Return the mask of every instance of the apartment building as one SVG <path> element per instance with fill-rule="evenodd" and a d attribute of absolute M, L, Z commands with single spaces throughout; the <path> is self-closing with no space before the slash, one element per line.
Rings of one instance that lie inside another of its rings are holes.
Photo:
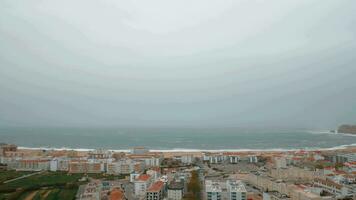
<path fill-rule="evenodd" d="M 241 181 L 237 180 L 206 180 L 205 183 L 205 195 L 207 200 L 246 200 L 247 198 L 247 192 L 244 185 Z"/>
<path fill-rule="evenodd" d="M 148 153 L 140 155 L 135 154 L 129 155 L 126 157 L 135 161 L 140 161 L 144 162 L 145 166 L 148 167 L 159 167 L 161 163 L 162 159 L 162 157 L 163 156 L 152 153 Z"/>
<path fill-rule="evenodd" d="M 168 200 L 181 200 L 183 198 L 184 194 L 184 179 L 180 180 L 177 180 L 173 181 L 168 185 L 167 194 Z"/>
<path fill-rule="evenodd" d="M 113 153 L 110 151 L 109 151 L 102 149 L 95 149 L 97 150 L 90 151 L 88 154 L 88 159 L 96 159 L 98 160 L 103 159 L 107 159 L 111 158 Z"/>
<path fill-rule="evenodd" d="M 15 160 L 9 163 L 8 164 L 8 169 L 10 169 L 20 171 L 46 171 L 50 169 L 50 160 L 48 159 L 18 159 L 20 160 Z"/>
<path fill-rule="evenodd" d="M 118 161 L 110 163 L 107 164 L 107 173 L 110 174 L 129 174 L 135 172 L 141 172 L 144 170 L 145 166 L 143 162 L 139 161 L 134 161 L 130 159 L 122 159 Z"/>
<path fill-rule="evenodd" d="M 220 182 L 211 180 L 206 180 L 205 183 L 205 187 L 206 199 L 209 200 L 222 200 L 222 186 Z"/>
<path fill-rule="evenodd" d="M 50 162 L 50 171 L 68 171 L 69 169 L 69 161 L 70 161 L 69 159 L 65 157 L 60 157 L 62 158 L 53 158 Z"/>
<path fill-rule="evenodd" d="M 348 154 L 344 154 L 336 155 L 336 162 L 342 163 L 347 162 L 356 162 L 356 153 L 346 153 Z"/>
<path fill-rule="evenodd" d="M 193 163 L 194 159 L 193 155 L 189 154 L 185 155 L 177 155 L 172 157 L 173 160 L 177 160 L 181 162 L 182 164 L 189 165 Z"/>
<path fill-rule="evenodd" d="M 105 171 L 105 165 L 104 163 L 96 162 L 88 162 L 84 160 L 79 160 L 77 161 L 70 161 L 69 164 L 69 173 L 101 173 Z"/>
<path fill-rule="evenodd" d="M 227 180 L 226 184 L 228 200 L 246 200 L 247 198 L 247 192 L 244 185 L 241 181 L 233 180 Z"/>
<path fill-rule="evenodd" d="M 334 195 L 335 195 L 336 198 L 340 198 L 349 197 L 353 195 L 353 189 L 345 185 L 337 183 L 331 180 L 327 179 L 315 178 L 313 183 L 314 187 L 319 187 L 328 192 Z"/>
<path fill-rule="evenodd" d="M 316 171 L 312 171 L 310 170 L 304 169 L 297 167 L 289 167 L 287 168 L 272 168 L 270 171 L 269 176 L 270 176 L 276 179 L 291 180 L 297 180 L 295 179 L 302 180 L 312 180 L 316 177 L 320 176 L 320 173 Z"/>
<path fill-rule="evenodd" d="M 286 168 L 287 166 L 287 161 L 285 157 L 275 157 L 274 159 L 274 163 L 276 168 Z"/>
<path fill-rule="evenodd" d="M 0 156 L 5 156 L 5 153 L 8 152 L 16 152 L 17 150 L 17 146 L 12 144 L 8 144 L 2 143 L 0 145 Z"/>
<path fill-rule="evenodd" d="M 151 185 L 153 181 L 152 177 L 150 175 L 146 174 L 142 174 L 138 176 L 137 176 L 135 180 L 133 181 L 134 185 L 134 193 L 136 197 L 144 197 L 146 195 L 147 187 L 148 189 Z"/>
<path fill-rule="evenodd" d="M 154 183 L 147 189 L 146 194 L 146 200 L 163 200 L 164 190 L 164 182 L 160 181 L 158 181 Z"/>

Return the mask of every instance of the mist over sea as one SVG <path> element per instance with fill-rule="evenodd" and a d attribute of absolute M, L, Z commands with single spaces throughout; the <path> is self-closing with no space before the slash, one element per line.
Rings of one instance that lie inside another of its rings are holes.
<path fill-rule="evenodd" d="M 280 149 L 302 149 L 329 148 L 338 147 L 344 145 L 356 145 L 356 136 L 324 132 L 301 130 L 293 130 L 289 131 L 283 130 L 251 130 L 232 128 L 225 129 L 221 128 L 206 129 L 198 128 L 0 128 L 0 142 L 16 144 L 21 147 L 71 148 L 76 149 L 88 149 L 101 148 L 117 150 L 129 149 L 136 146 L 144 146 L 151 149 L 163 150 L 186 149 L 217 150 L 234 149 L 238 150 L 253 149 L 257 150 Z"/>

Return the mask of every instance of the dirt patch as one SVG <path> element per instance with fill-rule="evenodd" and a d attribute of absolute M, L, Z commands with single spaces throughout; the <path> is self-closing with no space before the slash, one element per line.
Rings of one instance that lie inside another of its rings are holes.
<path fill-rule="evenodd" d="M 52 190 L 47 190 L 42 196 L 43 199 L 46 199 L 48 195 L 49 195 Z"/>
<path fill-rule="evenodd" d="M 34 191 L 32 192 L 28 195 L 27 196 L 24 200 L 32 200 L 34 198 L 38 191 Z"/>

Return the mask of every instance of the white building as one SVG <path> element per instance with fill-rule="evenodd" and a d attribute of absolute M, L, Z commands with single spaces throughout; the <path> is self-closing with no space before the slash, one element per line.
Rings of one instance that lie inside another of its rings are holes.
<path fill-rule="evenodd" d="M 227 190 L 227 192 L 228 200 L 246 200 L 247 198 L 247 192 L 244 185 L 241 181 L 233 180 L 227 180 L 226 184 Z"/>
<path fill-rule="evenodd" d="M 58 159 L 55 158 L 51 160 L 50 163 L 50 171 L 57 171 L 58 169 Z"/>
<path fill-rule="evenodd" d="M 30 159 L 20 159 L 12 161 L 9 163 L 8 164 L 8 169 L 11 169 L 21 171 L 46 171 L 50 170 L 50 160 L 48 159 L 38 159 L 36 158 L 32 159 L 28 158 Z"/>
<path fill-rule="evenodd" d="M 250 155 L 249 157 L 248 155 L 249 162 L 252 163 L 257 163 L 258 161 L 258 157 L 255 155 Z"/>
<path fill-rule="evenodd" d="M 152 157 L 151 158 L 147 158 L 143 159 L 145 163 L 146 166 L 149 167 L 159 167 L 160 165 L 161 160 L 160 158 Z"/>
<path fill-rule="evenodd" d="M 275 167 L 278 168 L 286 168 L 287 166 L 287 162 L 285 157 L 276 157 L 274 158 L 275 162 Z"/>
<path fill-rule="evenodd" d="M 352 196 L 353 192 L 353 189 L 346 186 L 342 184 L 337 183 L 331 180 L 326 179 L 316 178 L 314 181 L 314 187 L 319 187 L 328 192 L 334 195 L 338 198 L 342 198 Z"/>
<path fill-rule="evenodd" d="M 163 200 L 164 198 L 164 183 L 162 181 L 158 181 L 154 183 L 147 189 L 146 194 L 146 200 Z"/>
<path fill-rule="evenodd" d="M 184 184 L 183 180 L 178 180 L 180 181 L 175 181 L 170 183 L 168 186 L 167 194 L 168 200 L 181 200 L 183 198 L 184 192 Z"/>
<path fill-rule="evenodd" d="M 176 156 L 172 158 L 175 160 L 181 161 L 181 163 L 188 165 L 193 163 L 194 159 L 195 158 L 191 155 L 183 155 L 179 156 Z"/>
<path fill-rule="evenodd" d="M 222 199 L 230 200 L 246 200 L 247 198 L 247 192 L 244 185 L 241 181 L 237 180 L 229 180 L 225 181 L 219 180 L 206 180 L 205 183 L 206 200 L 224 200 Z"/>
<path fill-rule="evenodd" d="M 133 181 L 134 185 L 134 193 L 136 197 L 142 197 L 146 196 L 147 187 L 148 189 L 151 185 L 153 181 L 151 176 L 146 174 L 141 174 Z"/>
<path fill-rule="evenodd" d="M 229 162 L 232 163 L 238 163 L 240 159 L 240 157 L 238 156 L 229 156 Z"/>
<path fill-rule="evenodd" d="M 349 154 L 344 154 L 338 155 L 336 156 L 336 160 L 339 162 L 356 162 L 356 153 L 347 153 Z"/>
<path fill-rule="evenodd" d="M 209 200 L 221 200 L 222 198 L 222 188 L 221 183 L 217 181 L 207 180 L 205 181 L 205 185 L 206 199 Z"/>
<path fill-rule="evenodd" d="M 226 156 L 222 155 L 218 154 L 220 155 L 212 155 L 209 157 L 209 161 L 211 164 L 215 164 L 220 163 L 226 160 Z"/>

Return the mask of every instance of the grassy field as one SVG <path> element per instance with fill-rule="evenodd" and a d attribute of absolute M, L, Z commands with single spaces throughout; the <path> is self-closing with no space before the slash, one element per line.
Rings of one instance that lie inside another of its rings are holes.
<path fill-rule="evenodd" d="M 7 199 L 33 200 L 42 199 L 48 200 L 63 199 L 70 200 L 75 198 L 75 195 L 80 184 L 85 184 L 82 182 L 77 181 L 85 175 L 81 174 L 69 174 L 62 172 L 43 172 L 43 173 L 24 178 L 25 179 L 17 180 L 6 184 L 0 183 L 0 200 Z M 101 174 L 89 174 L 88 176 L 93 178 L 100 179 L 111 180 L 124 178 L 124 176 L 117 176 Z M 18 177 L 23 175 L 23 172 L 16 172 L 13 171 L 9 172 L 12 176 Z M 11 175 L 6 175 L 2 174 L 3 177 L 8 177 Z"/>
<path fill-rule="evenodd" d="M 19 177 L 23 175 L 29 174 L 33 172 L 26 172 L 10 171 L 0 171 L 0 183 L 3 183 L 5 181 Z"/>

